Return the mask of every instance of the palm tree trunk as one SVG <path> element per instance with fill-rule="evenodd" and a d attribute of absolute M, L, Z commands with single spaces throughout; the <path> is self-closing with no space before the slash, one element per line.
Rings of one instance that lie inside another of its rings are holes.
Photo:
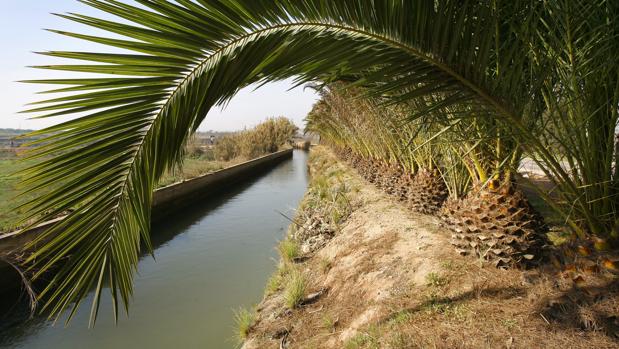
<path fill-rule="evenodd" d="M 532 207 L 523 193 L 512 180 L 505 180 L 502 184 L 494 186 L 484 185 L 478 182 L 464 199 L 451 199 L 446 202 L 441 211 L 441 216 L 447 227 L 453 231 L 451 242 L 460 254 L 472 254 L 495 263 L 496 267 L 505 267 L 513 265 L 528 265 L 540 261 L 543 257 L 542 249 L 546 242 L 543 219 Z"/>
<path fill-rule="evenodd" d="M 615 168 L 614 179 L 615 181 L 619 181 L 619 133 L 616 133 L 615 136 Z"/>

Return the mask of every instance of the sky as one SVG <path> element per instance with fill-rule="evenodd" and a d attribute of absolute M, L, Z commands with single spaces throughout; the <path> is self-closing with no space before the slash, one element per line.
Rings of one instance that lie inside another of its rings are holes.
<path fill-rule="evenodd" d="M 66 120 L 66 118 L 32 119 L 30 115 L 17 113 L 25 108 L 27 104 L 41 99 L 36 93 L 46 89 L 45 85 L 19 83 L 18 80 L 75 77 L 77 73 L 58 72 L 29 68 L 27 66 L 77 62 L 38 55 L 33 52 L 58 50 L 71 51 L 81 51 L 118 52 L 117 50 L 51 33 L 43 29 L 56 29 L 77 32 L 84 34 L 102 34 L 101 31 L 63 19 L 51 14 L 73 12 L 107 18 L 111 17 L 74 0 L 1 0 L 3 9 L 0 13 L 0 45 L 3 49 L 0 59 L 0 128 L 39 129 Z M 271 116 L 285 116 L 291 118 L 298 126 L 303 127 L 303 119 L 318 98 L 313 90 L 300 87 L 290 90 L 292 86 L 290 79 L 280 82 L 267 84 L 256 90 L 251 86 L 240 91 L 223 110 L 219 108 L 212 109 L 199 129 L 204 130 L 229 131 L 250 127 Z"/>

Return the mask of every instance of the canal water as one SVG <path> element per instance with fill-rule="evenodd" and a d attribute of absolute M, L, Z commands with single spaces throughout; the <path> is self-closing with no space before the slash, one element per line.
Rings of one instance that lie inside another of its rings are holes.
<path fill-rule="evenodd" d="M 109 297 L 104 298 L 95 328 L 88 329 L 89 297 L 67 328 L 61 321 L 55 325 L 41 317 L 26 319 L 18 316 L 20 305 L 3 304 L 0 310 L 0 348 L 54 349 L 59 348 L 235 348 L 233 310 L 241 306 L 249 307 L 261 300 L 266 281 L 275 268 L 276 253 L 274 246 L 284 235 L 290 222 L 279 213 L 292 216 L 307 187 L 306 152 L 295 150 L 292 160 L 286 160 L 257 178 L 236 186 L 225 193 L 211 198 L 153 227 L 153 239 L 156 261 L 146 254 L 139 262 L 139 274 L 135 279 L 134 299 L 131 304 L 129 316 L 121 316 L 117 325 L 114 324 Z"/>

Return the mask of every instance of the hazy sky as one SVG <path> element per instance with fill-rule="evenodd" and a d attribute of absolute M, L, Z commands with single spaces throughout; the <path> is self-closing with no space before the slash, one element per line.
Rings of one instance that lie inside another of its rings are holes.
<path fill-rule="evenodd" d="M 114 52 L 110 48 L 69 38 L 43 30 L 45 28 L 75 31 L 86 34 L 101 34 L 100 31 L 61 18 L 50 14 L 72 12 L 100 16 L 104 16 L 100 12 L 80 3 L 75 0 L 1 0 L 3 8 L 0 12 L 0 44 L 3 49 L 0 67 L 0 128 L 37 129 L 60 122 L 62 118 L 31 120 L 29 115 L 17 114 L 27 104 L 41 98 L 35 92 L 45 90 L 45 86 L 17 83 L 17 80 L 74 76 L 75 73 L 57 72 L 29 68 L 25 66 L 65 63 L 69 61 L 38 55 L 32 52 L 56 50 L 89 51 L 97 50 L 107 52 Z M 255 91 L 251 88 L 243 89 L 229 104 L 225 110 L 212 110 L 200 128 L 202 130 L 233 130 L 254 125 L 267 117 L 283 115 L 292 118 L 299 126 L 317 97 L 311 89 L 296 88 L 288 92 L 291 85 L 290 80 L 266 85 Z"/>

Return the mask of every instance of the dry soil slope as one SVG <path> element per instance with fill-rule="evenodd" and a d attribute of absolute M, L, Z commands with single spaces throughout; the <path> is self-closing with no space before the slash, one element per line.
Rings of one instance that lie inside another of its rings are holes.
<path fill-rule="evenodd" d="M 353 211 L 333 238 L 322 248 L 297 265 L 310 282 L 308 293 L 322 289 L 327 290 L 317 301 L 293 310 L 285 310 L 281 291 L 266 297 L 258 306 L 258 317 L 243 348 L 502 348 L 604 348 L 619 347 L 614 338 L 613 315 L 618 313 L 616 297 L 600 297 L 600 292 L 618 288 L 614 282 L 591 286 L 584 290 L 576 290 L 570 282 L 551 272 L 506 270 L 498 270 L 473 258 L 458 256 L 448 242 L 449 234 L 442 228 L 437 218 L 413 213 L 391 198 L 366 182 L 324 148 L 313 148 L 310 164 L 313 173 L 338 172 L 345 181 L 358 188 L 351 199 Z M 589 302 L 575 301 L 579 297 Z"/>

